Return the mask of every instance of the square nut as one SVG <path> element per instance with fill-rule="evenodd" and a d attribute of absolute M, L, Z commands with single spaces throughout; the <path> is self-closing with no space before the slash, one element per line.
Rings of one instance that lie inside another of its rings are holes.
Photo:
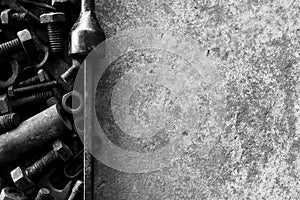
<path fill-rule="evenodd" d="M 27 175 L 25 175 L 23 170 L 19 167 L 15 168 L 12 172 L 11 170 L 11 175 L 12 179 L 15 184 L 20 190 L 25 191 L 33 187 L 34 185 L 34 183 L 25 176 Z"/>

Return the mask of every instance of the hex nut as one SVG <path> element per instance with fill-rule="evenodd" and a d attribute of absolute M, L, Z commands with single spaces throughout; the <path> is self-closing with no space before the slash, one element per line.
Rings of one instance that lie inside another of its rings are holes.
<path fill-rule="evenodd" d="M 19 40 L 21 43 L 24 50 L 27 54 L 30 54 L 34 52 L 35 50 L 35 46 L 31 33 L 26 29 L 23 30 L 18 32 L 17 35 L 19 39 Z"/>
<path fill-rule="evenodd" d="M 64 161 L 66 161 L 70 159 L 73 155 L 72 151 L 69 148 L 69 147 L 64 144 L 59 140 L 56 141 L 52 144 L 54 152 Z"/>
<path fill-rule="evenodd" d="M 9 100 L 7 95 L 3 94 L 5 95 L 1 95 L 0 98 L 0 114 L 3 114 L 1 115 L 12 112 L 12 108 L 11 108 Z"/>
<path fill-rule="evenodd" d="M 41 15 L 40 18 L 40 23 L 44 24 L 49 23 L 61 22 L 65 21 L 65 14 L 62 12 L 49 12 L 51 13 L 46 13 Z"/>
<path fill-rule="evenodd" d="M 44 82 L 50 80 L 50 79 L 47 73 L 42 69 L 40 70 L 39 70 L 37 74 L 38 74 L 38 79 L 39 77 L 40 82 Z"/>
<path fill-rule="evenodd" d="M 9 24 L 9 19 L 12 13 L 12 9 L 6 9 L 2 11 L 1 14 L 1 23 L 7 25 Z"/>
<path fill-rule="evenodd" d="M 26 195 L 24 193 L 17 189 L 12 187 L 5 187 L 7 188 L 3 188 L 0 195 L 0 200 L 14 200 L 18 199 L 19 200 L 23 200 L 28 199 Z"/>
<path fill-rule="evenodd" d="M 10 173 L 13 181 L 15 183 L 16 187 L 18 187 L 20 190 L 25 191 L 33 187 L 34 185 L 34 183 L 30 180 L 27 178 L 26 174 L 24 174 L 24 171 L 19 167 L 16 168 Z"/>

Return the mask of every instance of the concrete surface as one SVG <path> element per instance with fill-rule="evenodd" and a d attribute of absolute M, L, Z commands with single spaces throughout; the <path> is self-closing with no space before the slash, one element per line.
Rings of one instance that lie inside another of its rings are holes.
<path fill-rule="evenodd" d="M 121 172 L 107 167 L 98 162 L 95 171 L 95 199 L 110 200 L 159 200 L 246 199 L 300 199 L 300 176 L 299 103 L 298 99 L 299 91 L 299 56 L 300 0 L 254 1 L 241 1 L 235 0 L 221 1 L 205 0 L 201 1 L 189 0 L 158 1 L 154 0 L 100 0 L 96 2 L 98 18 L 108 38 L 120 31 L 145 26 L 158 27 L 176 33 L 186 34 L 196 40 L 208 56 L 213 56 L 222 75 L 222 83 L 225 87 L 224 94 L 226 98 L 222 126 L 210 120 L 213 116 L 212 112 L 204 113 L 210 109 L 210 105 L 203 103 L 201 112 L 205 114 L 205 120 L 197 122 L 199 126 L 191 128 L 193 132 L 190 137 L 189 145 L 184 154 L 169 166 L 155 172 L 140 174 L 133 174 Z M 167 89 L 155 87 L 154 92 L 146 87 L 138 90 L 132 100 L 133 114 L 138 120 L 148 121 L 146 111 L 139 107 L 144 101 L 158 101 L 157 93 L 168 94 Z M 152 51 L 145 51 L 126 56 L 118 60 L 114 65 L 113 69 L 138 66 L 152 63 L 141 57 L 149 57 Z M 216 144 L 206 157 L 199 156 L 205 138 L 217 131 L 218 135 Z M 135 140 L 119 139 L 113 138 L 124 148 L 136 151 L 150 150 L 137 148 Z M 173 57 L 169 62 L 175 62 L 177 58 Z M 107 78 L 117 78 L 112 75 Z M 206 95 L 204 89 L 202 96 Z"/>

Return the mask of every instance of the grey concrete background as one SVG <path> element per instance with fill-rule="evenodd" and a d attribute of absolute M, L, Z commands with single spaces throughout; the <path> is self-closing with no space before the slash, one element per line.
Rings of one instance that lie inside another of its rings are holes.
<path fill-rule="evenodd" d="M 300 0 L 259 1 L 241 1 L 235 0 L 221 1 L 205 0 L 201 1 L 191 0 L 182 1 L 178 0 L 168 1 L 146 0 L 98 0 L 96 4 L 96 12 L 107 37 L 111 37 L 119 31 L 144 26 L 158 27 L 176 33 L 180 33 L 191 37 L 197 41 L 207 55 L 214 57 L 222 74 L 226 99 L 222 130 L 214 148 L 206 158 L 198 157 L 198 151 L 201 147 L 201 135 L 197 134 L 193 135 L 190 146 L 184 154 L 170 166 L 159 171 L 142 174 L 131 174 L 116 171 L 96 162 L 95 175 L 95 199 L 112 200 L 132 200 L 227 199 L 296 199 L 300 198 L 299 116 L 299 62 Z M 123 60 L 125 62 L 138 64 L 142 62 L 137 55 Z M 119 61 L 116 65 L 127 65 Z M 210 124 L 213 129 L 217 124 Z"/>

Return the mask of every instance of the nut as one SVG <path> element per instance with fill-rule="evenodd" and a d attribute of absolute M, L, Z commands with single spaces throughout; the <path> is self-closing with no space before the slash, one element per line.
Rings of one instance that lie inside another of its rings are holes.
<path fill-rule="evenodd" d="M 45 23 L 61 22 L 65 21 L 65 14 L 62 12 L 49 12 L 51 13 L 42 14 L 40 17 L 40 23 L 44 24 Z"/>
<path fill-rule="evenodd" d="M 8 99 L 7 95 L 1 95 L 0 98 L 0 113 L 1 115 L 12 112 L 12 107 L 11 109 L 10 103 Z"/>
<path fill-rule="evenodd" d="M 24 193 L 17 189 L 12 187 L 5 187 L 7 188 L 3 188 L 0 195 L 0 200 L 14 200 L 18 199 L 19 200 L 23 200 L 28 199 L 26 195 Z"/>
<path fill-rule="evenodd" d="M 34 185 L 34 183 L 30 180 L 27 178 L 26 174 L 24 174 L 24 171 L 19 167 L 16 168 L 10 173 L 13 181 L 17 187 L 23 191 L 25 191 L 33 187 Z"/>
<path fill-rule="evenodd" d="M 35 50 L 35 46 L 31 33 L 26 29 L 23 30 L 18 32 L 17 35 L 21 43 L 24 50 L 27 54 L 33 53 Z"/>
<path fill-rule="evenodd" d="M 1 14 L 1 23 L 3 24 L 7 24 L 5 25 L 9 24 L 9 20 L 10 16 L 12 13 L 12 9 L 6 9 L 2 11 Z"/>
<path fill-rule="evenodd" d="M 73 155 L 72 151 L 64 144 L 59 140 L 58 140 L 53 143 L 53 149 L 60 158 L 64 161 L 66 161 L 70 159 Z"/>

